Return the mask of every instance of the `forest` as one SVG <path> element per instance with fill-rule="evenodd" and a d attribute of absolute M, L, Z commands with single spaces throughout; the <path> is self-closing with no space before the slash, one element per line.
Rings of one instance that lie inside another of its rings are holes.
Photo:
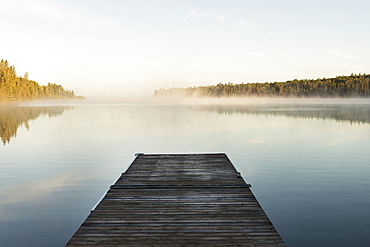
<path fill-rule="evenodd" d="M 36 82 L 28 78 L 28 73 L 26 72 L 23 77 L 17 76 L 16 71 L 14 66 L 10 66 L 7 60 L 0 60 L 0 103 L 17 102 L 30 100 L 45 99 L 83 99 L 83 96 L 76 96 L 72 90 L 66 90 L 60 85 L 54 83 L 50 83 L 46 86 L 40 85 Z"/>
<path fill-rule="evenodd" d="M 284 82 L 248 83 L 235 84 L 231 83 L 220 83 L 216 85 L 191 87 L 185 88 L 175 88 L 155 90 L 154 96 L 171 96 L 194 97 L 370 97 L 370 75 L 365 74 L 353 75 L 347 76 L 338 76 L 334 78 L 310 79 L 304 79 L 300 80 L 296 79 Z"/>

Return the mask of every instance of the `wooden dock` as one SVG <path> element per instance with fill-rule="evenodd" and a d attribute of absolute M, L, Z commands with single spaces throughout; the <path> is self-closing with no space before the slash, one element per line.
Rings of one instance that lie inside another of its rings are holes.
<path fill-rule="evenodd" d="M 67 244 L 67 246 L 86 246 L 90 245 L 111 246 L 274 246 L 286 246 L 284 242 L 266 215 L 246 183 L 225 154 L 172 154 L 150 155 L 139 154 L 127 170 L 110 189 L 102 200 L 86 219 Z"/>

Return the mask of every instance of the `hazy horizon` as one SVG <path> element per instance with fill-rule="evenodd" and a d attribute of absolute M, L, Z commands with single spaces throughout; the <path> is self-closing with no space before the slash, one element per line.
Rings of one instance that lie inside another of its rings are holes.
<path fill-rule="evenodd" d="M 67 89 L 74 90 L 77 95 L 83 95 L 89 98 L 117 98 L 127 97 L 132 98 L 152 95 L 157 88 L 184 87 L 227 83 L 281 82 L 294 79 L 313 79 L 363 73 L 367 73 L 370 66 L 368 43 L 370 36 L 367 30 L 369 1 L 340 0 L 299 2 L 266 0 L 257 2 L 236 0 L 231 2 L 222 0 L 184 1 L 179 0 L 169 1 L 164 0 L 154 1 L 143 0 L 135 1 L 123 1 L 113 0 L 108 3 L 98 0 L 64 1 L 58 0 L 15 0 L 3 2 L 0 11 L 0 21 L 2 25 L 2 38 L 0 42 L 0 59 L 5 59 L 15 66 L 18 76 L 23 76 L 25 72 L 29 72 L 29 78 L 44 86 L 49 82 L 60 84 Z"/>
<path fill-rule="evenodd" d="M 319 97 L 313 98 L 304 97 L 300 98 L 294 97 L 223 97 L 215 98 L 179 97 L 137 97 L 105 98 L 93 97 L 91 98 L 87 98 L 83 100 L 77 99 L 47 100 L 35 100 L 19 102 L 10 104 L 16 106 L 67 106 L 100 105 L 120 105 L 124 104 L 143 105 L 231 105 L 239 106 L 237 105 L 253 105 L 276 104 L 276 105 L 283 104 L 346 104 L 350 105 L 363 104 L 367 105 L 370 104 L 370 98 L 342 98 L 338 97 L 326 98 Z"/>

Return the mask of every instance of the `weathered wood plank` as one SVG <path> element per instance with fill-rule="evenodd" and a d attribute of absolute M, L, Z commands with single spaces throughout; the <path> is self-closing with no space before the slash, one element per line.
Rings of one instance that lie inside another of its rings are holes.
<path fill-rule="evenodd" d="M 262 209 L 249 187 L 231 163 L 225 154 L 209 154 L 143 155 L 138 156 L 126 171 L 109 190 L 103 199 L 91 213 L 67 244 L 67 246 L 89 246 L 93 245 L 108 246 L 252 246 L 285 246 L 285 244 Z"/>

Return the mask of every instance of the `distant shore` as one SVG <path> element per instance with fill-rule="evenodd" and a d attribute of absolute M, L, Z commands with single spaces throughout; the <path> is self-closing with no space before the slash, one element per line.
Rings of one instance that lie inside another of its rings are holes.
<path fill-rule="evenodd" d="M 219 97 L 279 97 L 283 98 L 287 97 L 306 98 L 316 97 L 325 98 L 366 98 L 370 97 L 370 75 L 366 74 L 360 75 L 362 74 L 356 75 L 353 74 L 349 76 L 338 76 L 334 78 L 310 79 L 293 80 L 284 82 L 246 83 L 237 84 L 229 83 L 228 84 L 220 83 L 216 85 L 202 86 L 197 86 L 185 88 L 179 88 L 161 89 L 155 90 L 154 95 L 156 97 L 166 97 L 170 96 L 183 97 L 206 98 Z"/>

